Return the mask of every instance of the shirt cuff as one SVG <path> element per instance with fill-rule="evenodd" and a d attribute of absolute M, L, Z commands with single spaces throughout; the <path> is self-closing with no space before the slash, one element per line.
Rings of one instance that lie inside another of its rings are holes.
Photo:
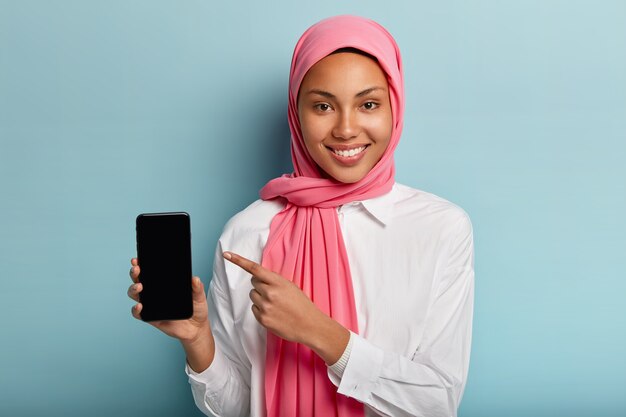
<path fill-rule="evenodd" d="M 337 362 L 327 368 L 334 373 L 334 374 L 340 378 L 342 377 L 346 367 L 349 360 L 353 342 L 353 334 L 350 330 L 350 335 L 348 343 L 342 355 Z"/>
<path fill-rule="evenodd" d="M 221 403 L 218 394 L 227 383 L 229 372 L 226 356 L 216 347 L 213 360 L 207 369 L 199 373 L 195 372 L 186 361 L 185 371 L 189 378 L 189 382 L 192 387 L 192 390 L 198 394 L 198 398 L 204 398 L 206 402 L 206 406 L 215 414 L 220 414 L 216 412 L 218 408 L 216 405 Z"/>
<path fill-rule="evenodd" d="M 340 381 L 330 378 L 333 383 L 338 382 L 338 393 L 365 403 L 370 401 L 374 390 L 377 385 L 382 368 L 384 357 L 384 351 L 368 342 L 360 336 L 352 333 L 350 341 L 352 345 L 348 360 Z"/>

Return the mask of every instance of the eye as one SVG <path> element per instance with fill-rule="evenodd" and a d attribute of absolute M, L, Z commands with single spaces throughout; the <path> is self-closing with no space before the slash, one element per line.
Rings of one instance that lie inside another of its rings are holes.
<path fill-rule="evenodd" d="M 315 109 L 321 112 L 327 112 L 331 110 L 332 109 L 330 105 L 326 103 L 318 103 L 314 105 L 314 107 Z"/>
<path fill-rule="evenodd" d="M 377 103 L 373 101 L 370 101 L 366 102 L 362 105 L 365 110 L 372 110 L 378 107 L 379 106 L 378 103 Z"/>

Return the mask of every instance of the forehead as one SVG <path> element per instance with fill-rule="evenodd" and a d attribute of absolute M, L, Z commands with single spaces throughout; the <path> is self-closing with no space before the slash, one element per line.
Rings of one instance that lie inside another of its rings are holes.
<path fill-rule="evenodd" d="M 373 59 L 364 55 L 351 52 L 342 52 L 329 55 L 319 61 L 310 68 L 305 75 L 301 84 L 300 89 L 332 87 L 334 88 L 343 87 L 357 87 L 367 85 L 366 88 L 375 86 L 387 88 L 387 79 L 386 75 L 377 62 Z"/>

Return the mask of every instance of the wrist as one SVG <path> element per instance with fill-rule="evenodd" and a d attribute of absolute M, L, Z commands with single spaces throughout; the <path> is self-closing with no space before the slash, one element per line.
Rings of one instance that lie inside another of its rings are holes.
<path fill-rule="evenodd" d="M 324 360 L 326 364 L 334 364 L 340 359 L 346 348 L 350 339 L 350 331 L 335 320 L 323 314 L 324 319 L 318 321 L 313 331 L 309 332 L 307 336 L 307 340 L 303 343 Z"/>
<path fill-rule="evenodd" d="M 186 337 L 177 337 L 183 346 L 191 346 L 204 344 L 210 338 L 212 338 L 212 334 L 210 325 L 208 321 L 207 321 L 195 327 L 195 331 L 186 332 Z"/>
<path fill-rule="evenodd" d="M 351 353 L 353 342 L 354 341 L 352 332 L 350 332 L 350 337 L 347 345 L 342 355 L 337 362 L 332 364 L 328 364 L 329 369 L 336 375 L 341 378 L 347 366 Z"/>
<path fill-rule="evenodd" d="M 188 364 L 195 372 L 200 373 L 209 367 L 213 360 L 215 352 L 215 342 L 209 327 L 209 329 L 200 331 L 195 338 L 186 340 L 181 339 L 180 341 L 186 354 Z"/>

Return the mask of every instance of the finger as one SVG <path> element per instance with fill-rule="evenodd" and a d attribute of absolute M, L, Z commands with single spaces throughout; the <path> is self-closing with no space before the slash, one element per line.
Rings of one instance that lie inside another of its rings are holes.
<path fill-rule="evenodd" d="M 260 308 L 260 304 L 261 305 L 263 301 L 263 297 L 257 290 L 253 289 L 249 291 L 249 297 L 254 305 Z"/>
<path fill-rule="evenodd" d="M 253 288 L 260 294 L 265 297 L 267 290 L 270 286 L 267 282 L 260 279 L 254 276 L 251 279 L 251 283 Z"/>
<path fill-rule="evenodd" d="M 138 281 L 139 283 L 140 267 L 137 265 L 130 267 L 130 269 L 129 274 L 133 282 L 137 283 Z"/>
<path fill-rule="evenodd" d="M 257 263 L 237 254 L 230 252 L 224 252 L 223 254 L 224 258 L 228 260 L 232 263 L 240 267 L 249 273 L 263 281 L 267 281 L 272 277 L 273 273 Z"/>
<path fill-rule="evenodd" d="M 203 284 L 200 278 L 196 276 L 195 275 L 192 279 L 192 293 L 193 301 L 195 302 L 202 303 L 206 302 L 206 295 L 205 293 Z"/>
<path fill-rule="evenodd" d="M 258 322 L 261 323 L 261 311 L 259 307 L 257 305 L 253 304 L 251 308 L 253 314 Z"/>
<path fill-rule="evenodd" d="M 142 319 L 140 315 L 142 308 L 142 304 L 140 303 L 136 303 L 131 309 L 131 313 L 133 317 L 139 320 L 143 320 Z"/>
<path fill-rule="evenodd" d="M 138 264 L 138 259 L 136 258 L 131 258 L 131 265 L 133 266 L 137 266 Z"/>
<path fill-rule="evenodd" d="M 139 294 L 142 290 L 142 284 L 140 283 L 135 283 L 130 286 L 127 292 L 128 296 L 135 301 L 139 302 Z"/>

